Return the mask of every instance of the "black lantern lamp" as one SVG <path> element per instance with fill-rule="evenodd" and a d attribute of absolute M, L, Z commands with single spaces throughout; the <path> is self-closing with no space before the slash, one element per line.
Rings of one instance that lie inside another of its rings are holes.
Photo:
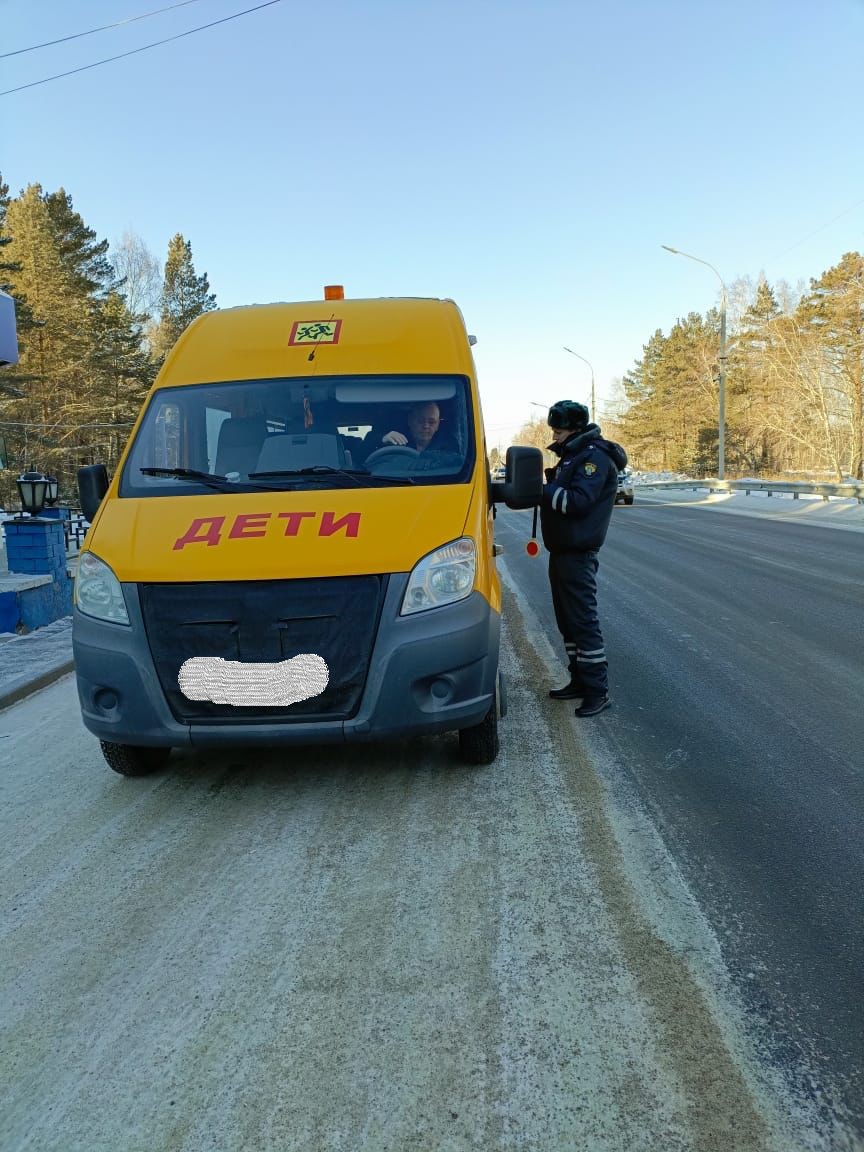
<path fill-rule="evenodd" d="M 37 471 L 27 471 L 19 476 L 16 482 L 20 497 L 22 510 L 34 516 L 41 512 L 44 506 L 49 485 L 49 479 Z"/>
<path fill-rule="evenodd" d="M 47 489 L 45 497 L 45 504 L 51 507 L 55 505 L 57 501 L 59 492 L 59 486 L 57 478 L 51 474 L 45 477 L 47 484 Z"/>

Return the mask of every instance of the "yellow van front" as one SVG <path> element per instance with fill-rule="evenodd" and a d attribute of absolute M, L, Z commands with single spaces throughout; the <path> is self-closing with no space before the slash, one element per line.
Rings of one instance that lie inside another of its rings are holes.
<path fill-rule="evenodd" d="M 79 694 L 85 725 L 104 741 L 135 746 L 326 742 L 471 728 L 496 706 L 501 592 L 492 556 L 492 523 L 476 379 L 462 318 L 453 302 L 432 300 L 338 301 L 232 309 L 203 317 L 186 331 L 157 379 L 86 541 L 76 584 L 73 641 Z M 436 439 L 418 451 L 400 431 L 420 404 L 435 410 Z"/>

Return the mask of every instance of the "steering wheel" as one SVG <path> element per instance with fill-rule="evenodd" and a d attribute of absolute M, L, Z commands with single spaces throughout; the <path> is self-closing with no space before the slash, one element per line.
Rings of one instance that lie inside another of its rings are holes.
<path fill-rule="evenodd" d="M 366 459 L 365 464 L 367 467 L 371 464 L 391 456 L 397 458 L 410 459 L 415 458 L 420 456 L 420 452 L 406 445 L 388 445 L 372 452 Z"/>

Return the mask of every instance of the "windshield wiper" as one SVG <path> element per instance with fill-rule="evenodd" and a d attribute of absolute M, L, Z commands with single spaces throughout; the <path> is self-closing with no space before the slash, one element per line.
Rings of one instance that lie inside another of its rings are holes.
<path fill-rule="evenodd" d="M 275 491 L 280 490 L 264 485 L 250 485 L 242 480 L 233 481 L 226 476 L 216 474 L 212 474 L 198 470 L 179 467 L 175 468 L 163 467 L 141 467 L 140 472 L 147 475 L 186 480 L 203 484 L 221 492 L 231 491 L 235 492 L 250 488 L 254 490 Z"/>
<path fill-rule="evenodd" d="M 140 472 L 146 475 L 159 476 L 201 482 L 222 490 L 227 486 L 233 486 L 231 481 L 225 476 L 179 467 L 175 468 L 161 467 L 141 467 Z"/>
<path fill-rule="evenodd" d="M 250 478 L 275 478 L 288 477 L 319 478 L 326 479 L 335 477 L 348 479 L 359 487 L 367 486 L 362 480 L 400 485 L 414 485 L 414 480 L 409 477 L 398 477 L 375 475 L 364 469 L 342 469 L 324 465 L 315 465 L 299 469 L 283 470 L 270 470 L 250 473 Z M 363 480 L 357 478 L 363 476 Z"/>

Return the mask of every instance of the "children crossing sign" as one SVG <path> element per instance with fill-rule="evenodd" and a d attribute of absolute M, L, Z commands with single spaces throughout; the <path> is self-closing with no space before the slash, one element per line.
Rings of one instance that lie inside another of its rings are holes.
<path fill-rule="evenodd" d="M 333 319 L 325 321 L 296 321 L 292 328 L 289 340 L 290 346 L 303 345 L 338 344 L 342 321 Z"/>

